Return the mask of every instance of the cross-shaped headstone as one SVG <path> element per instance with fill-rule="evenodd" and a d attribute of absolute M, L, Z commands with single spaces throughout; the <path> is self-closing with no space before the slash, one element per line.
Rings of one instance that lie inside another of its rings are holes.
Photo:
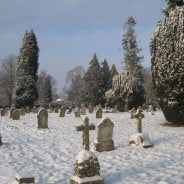
<path fill-rule="evenodd" d="M 131 118 L 133 118 L 137 120 L 137 131 L 138 133 L 142 133 L 142 118 L 144 118 L 144 114 L 143 114 L 141 109 L 139 107 L 136 112 L 134 108 L 131 112 Z"/>
<path fill-rule="evenodd" d="M 80 125 L 77 125 L 76 128 L 77 131 L 83 131 L 83 136 L 82 134 L 83 138 L 83 147 L 85 150 L 89 150 L 89 131 L 91 130 L 95 130 L 95 125 L 91 124 L 90 126 L 89 123 L 89 119 L 90 118 L 86 117 L 84 119 L 84 124 Z"/>

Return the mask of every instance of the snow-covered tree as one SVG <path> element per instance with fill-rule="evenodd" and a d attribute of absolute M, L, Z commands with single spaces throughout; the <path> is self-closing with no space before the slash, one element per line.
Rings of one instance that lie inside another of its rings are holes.
<path fill-rule="evenodd" d="M 22 46 L 19 53 L 18 59 L 18 63 L 17 67 L 16 76 L 15 103 L 17 107 L 22 107 L 29 106 L 31 107 L 34 103 L 38 96 L 37 87 L 36 82 L 37 84 L 37 75 L 38 65 L 39 49 L 37 43 L 36 36 L 32 29 L 30 32 L 26 32 L 24 36 Z"/>
<path fill-rule="evenodd" d="M 150 48 L 151 54 L 151 62 L 153 82 L 154 91 L 158 99 L 159 104 L 164 114 L 166 119 L 170 122 L 176 123 L 180 123 L 184 124 L 184 62 L 184 31 L 183 27 L 184 19 L 184 0 L 167 0 L 168 8 L 166 8 L 167 12 L 166 16 L 163 20 L 159 22 L 156 30 L 151 40 Z"/>
<path fill-rule="evenodd" d="M 124 57 L 123 61 L 124 65 L 124 69 L 119 75 L 114 77 L 113 79 L 112 88 L 111 92 L 107 93 L 107 99 L 110 105 L 117 105 L 119 110 L 123 111 L 125 107 L 130 109 L 133 107 L 137 107 L 143 105 L 145 101 L 145 97 L 144 82 L 143 78 L 141 60 L 142 62 L 143 57 L 138 55 L 141 50 L 138 46 L 136 39 L 136 35 L 134 29 L 136 23 L 133 17 L 129 17 L 127 21 L 124 26 L 125 33 L 123 36 L 122 42 L 122 46 L 124 50 Z"/>

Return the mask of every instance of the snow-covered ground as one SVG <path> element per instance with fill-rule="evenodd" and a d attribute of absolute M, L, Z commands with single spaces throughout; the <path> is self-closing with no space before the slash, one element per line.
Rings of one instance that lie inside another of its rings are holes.
<path fill-rule="evenodd" d="M 76 156 L 82 149 L 82 133 L 75 130 L 75 125 L 81 122 L 81 118 L 75 118 L 73 113 L 63 118 L 54 113 L 49 113 L 49 129 L 41 130 L 37 130 L 37 119 L 36 114 L 31 113 L 21 117 L 21 120 L 13 120 L 8 117 L 0 117 L 0 132 L 2 136 L 2 140 L 3 144 L 0 148 L 0 184 L 10 184 L 14 179 L 15 174 L 20 172 L 27 171 L 34 175 L 36 184 L 69 184 L 73 171 Z M 114 123 L 114 132 L 113 136 L 115 147 L 114 151 L 100 153 L 93 150 L 93 143 L 95 139 L 96 131 L 90 131 L 90 148 L 96 155 L 99 161 L 101 169 L 101 176 L 104 178 L 105 184 L 184 184 L 184 127 L 171 127 L 162 125 L 165 121 L 162 112 L 159 111 L 152 115 L 148 112 L 144 112 L 145 116 L 143 120 L 143 132 L 148 132 L 151 142 L 155 145 L 151 148 L 132 147 L 128 146 L 130 136 L 136 132 L 136 125 L 134 120 L 130 120 L 130 113 L 109 113 L 103 114 L 103 117 L 109 117 Z M 91 123 L 98 124 L 101 119 L 96 119 L 94 114 L 87 114 Z"/>

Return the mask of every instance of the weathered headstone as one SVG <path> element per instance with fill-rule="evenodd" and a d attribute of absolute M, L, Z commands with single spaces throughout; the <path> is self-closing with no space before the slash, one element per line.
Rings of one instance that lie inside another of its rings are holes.
<path fill-rule="evenodd" d="M 65 107 L 61 107 L 59 111 L 59 117 L 65 117 L 66 108 Z"/>
<path fill-rule="evenodd" d="M 97 157 L 96 157 L 94 153 L 89 151 L 89 130 L 93 130 L 95 129 L 95 125 L 89 125 L 89 118 L 85 117 L 84 120 L 84 124 L 76 126 L 76 130 L 79 131 L 83 131 L 83 147 L 84 149 L 80 152 L 76 158 L 76 161 L 74 167 L 74 176 L 71 178 L 70 183 L 71 184 L 104 184 L 104 182 L 101 176 L 100 175 L 100 168 Z"/>
<path fill-rule="evenodd" d="M 151 147 L 154 145 L 150 143 L 150 139 L 148 134 L 146 133 L 142 133 L 142 119 L 144 118 L 144 114 L 143 114 L 141 109 L 140 108 L 136 109 L 138 110 L 132 109 L 131 114 L 131 118 L 136 119 L 137 127 L 137 132 L 136 134 L 131 136 L 129 141 L 129 145 L 133 144 L 137 146 L 141 146 L 145 148 Z"/>
<path fill-rule="evenodd" d="M 47 109 L 43 108 L 41 108 L 38 112 L 37 116 L 38 124 L 38 128 L 48 128 L 48 114 Z"/>
<path fill-rule="evenodd" d="M 12 119 L 15 120 L 20 120 L 20 111 L 17 109 L 15 109 L 12 114 Z"/>
<path fill-rule="evenodd" d="M 26 113 L 30 113 L 30 107 L 28 106 L 26 106 L 25 111 Z"/>
<path fill-rule="evenodd" d="M 75 108 L 75 117 L 80 117 L 80 109 L 79 108 Z"/>
<path fill-rule="evenodd" d="M 81 107 L 81 115 L 86 115 L 85 104 L 82 104 Z"/>
<path fill-rule="evenodd" d="M 12 118 L 13 112 L 13 111 L 17 108 L 13 105 L 10 110 L 10 118 Z"/>
<path fill-rule="evenodd" d="M 106 118 L 102 120 L 98 125 L 97 129 L 97 133 L 96 138 L 94 144 L 94 149 L 97 151 L 101 152 L 105 151 L 109 151 L 114 150 L 114 142 L 112 138 L 113 136 L 113 131 L 114 123 L 108 118 Z"/>
<path fill-rule="evenodd" d="M 71 114 L 72 110 L 72 109 L 73 108 L 69 107 L 66 112 L 67 114 Z"/>
<path fill-rule="evenodd" d="M 4 108 L 0 110 L 2 111 L 0 112 L 1 114 L 1 116 L 6 116 L 6 112 Z"/>
<path fill-rule="evenodd" d="M 96 118 L 102 118 L 102 108 L 98 108 L 96 112 Z"/>
<path fill-rule="evenodd" d="M 21 108 L 20 111 L 20 115 L 24 116 L 25 114 L 25 108 Z"/>
<path fill-rule="evenodd" d="M 93 113 L 93 106 L 91 105 L 89 105 L 88 109 L 89 113 Z"/>

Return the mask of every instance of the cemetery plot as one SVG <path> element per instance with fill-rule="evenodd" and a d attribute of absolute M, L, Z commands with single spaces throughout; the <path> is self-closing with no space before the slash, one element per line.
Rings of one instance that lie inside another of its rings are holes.
<path fill-rule="evenodd" d="M 104 183 L 107 184 L 153 183 L 173 183 L 182 184 L 184 180 L 184 166 L 183 153 L 184 127 L 171 127 L 161 125 L 166 122 L 161 111 L 156 111 L 154 116 L 147 112 L 143 112 L 144 116 L 142 120 L 142 132 L 148 132 L 154 147 L 147 149 L 136 147 L 128 146 L 130 136 L 137 132 L 136 123 L 136 119 L 130 119 L 130 113 L 104 113 L 102 118 L 109 118 L 114 123 L 113 134 L 113 138 L 115 149 L 110 151 L 100 152 L 95 151 L 93 147 L 97 133 L 97 126 L 103 119 L 96 119 L 96 114 L 85 112 L 89 119 L 89 123 L 95 123 L 96 130 L 90 131 L 89 142 L 89 150 L 94 153 L 98 159 L 100 167 L 100 176 L 104 179 Z M 74 164 L 77 156 L 82 150 L 82 132 L 76 131 L 75 126 L 82 121 L 80 118 L 75 118 L 74 113 L 70 114 L 66 114 L 64 118 L 59 117 L 57 113 L 49 113 L 48 117 L 49 129 L 37 129 L 37 115 L 31 112 L 15 121 L 8 116 L 0 117 L 1 134 L 3 143 L 0 148 L 0 184 L 9 184 L 14 180 L 17 172 L 21 173 L 27 170 L 34 177 L 35 183 L 54 184 L 61 184 L 70 183 L 70 180 L 73 175 Z"/>

